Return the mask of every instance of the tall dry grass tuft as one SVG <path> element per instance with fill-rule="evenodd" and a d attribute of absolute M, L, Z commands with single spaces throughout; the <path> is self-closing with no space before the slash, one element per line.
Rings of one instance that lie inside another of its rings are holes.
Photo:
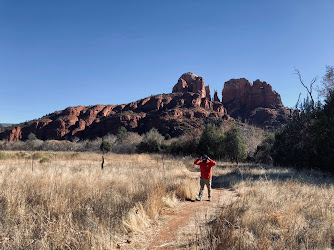
<path fill-rule="evenodd" d="M 160 156 L 138 155 L 106 155 L 104 170 L 100 169 L 101 155 L 89 153 L 53 152 L 41 152 L 40 158 L 47 157 L 50 161 L 42 163 L 30 153 L 7 152 L 0 162 L 0 248 L 15 249 L 92 249 L 108 249 L 116 247 L 116 242 L 119 236 L 144 229 L 154 223 L 164 207 L 173 206 L 180 199 L 194 198 L 197 187 L 191 191 L 185 186 L 196 182 L 189 177 L 190 173 L 182 161 L 167 159 L 162 160 Z"/>
<path fill-rule="evenodd" d="M 295 170 L 256 165 L 245 165 L 240 167 L 224 166 L 216 172 L 221 175 L 215 179 L 215 185 L 231 189 L 238 197 L 234 202 L 222 208 L 218 216 L 212 220 L 204 238 L 207 247 L 213 249 L 330 249 L 334 247 L 334 178 L 318 172 L 299 172 Z"/>

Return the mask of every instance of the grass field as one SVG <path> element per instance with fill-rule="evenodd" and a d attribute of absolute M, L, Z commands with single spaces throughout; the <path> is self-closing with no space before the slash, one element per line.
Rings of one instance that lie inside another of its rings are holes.
<path fill-rule="evenodd" d="M 158 155 L 106 155 L 104 169 L 101 171 L 101 155 L 92 153 L 56 152 L 13 152 L 0 152 L 0 248 L 7 249 L 114 249 L 124 236 L 130 236 L 135 232 L 144 232 L 159 220 L 159 216 L 164 208 L 176 206 L 179 201 L 196 197 L 198 190 L 198 180 L 192 178 L 194 169 L 191 158 L 175 159 Z M 198 245 L 200 249 L 329 249 L 334 247 L 334 178 L 318 172 L 299 172 L 295 170 L 247 164 L 237 166 L 219 162 L 214 169 L 213 188 L 225 188 L 234 194 L 235 200 L 219 210 L 218 216 L 210 219 L 202 235 L 194 245 Z M 145 248 L 145 241 L 137 247 Z M 128 244 L 135 248 L 135 242 Z"/>
<path fill-rule="evenodd" d="M 213 219 L 209 224 L 203 246 L 213 249 L 334 249 L 334 178 L 327 174 L 313 171 L 298 171 L 293 169 L 275 168 L 269 166 L 251 165 L 230 166 L 223 164 L 217 167 L 216 174 L 213 185 L 229 189 L 236 194 L 236 200 L 226 207 L 221 208 L 219 216 Z"/>
<path fill-rule="evenodd" d="M 89 153 L 59 153 L 40 152 L 36 153 L 22 152 L 3 153 L 0 162 L 0 248 L 19 249 L 108 249 L 116 247 L 119 236 L 142 230 L 154 223 L 162 209 L 174 205 L 178 199 L 192 198 L 198 190 L 196 182 L 188 177 L 189 172 L 183 161 L 173 161 L 157 155 L 106 155 L 104 169 L 101 171 L 101 155 Z"/>

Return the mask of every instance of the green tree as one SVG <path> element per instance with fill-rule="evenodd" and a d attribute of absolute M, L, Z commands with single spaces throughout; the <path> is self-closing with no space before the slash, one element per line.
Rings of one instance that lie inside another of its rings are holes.
<path fill-rule="evenodd" d="M 225 154 L 224 153 L 224 137 L 216 126 L 212 124 L 207 124 L 203 131 L 198 144 L 197 149 L 197 153 L 201 155 L 206 154 L 213 158 L 219 159 L 224 158 Z"/>
<path fill-rule="evenodd" d="M 272 149 L 275 139 L 274 134 L 271 134 L 265 138 L 261 143 L 261 144 L 257 146 L 256 153 L 255 151 L 254 158 L 255 162 L 260 163 L 268 164 L 272 164 L 273 163 L 272 154 Z"/>
<path fill-rule="evenodd" d="M 241 161 L 245 159 L 247 154 L 246 151 L 246 146 L 241 137 L 241 131 L 239 127 L 233 126 L 231 129 L 224 133 L 225 136 L 224 141 L 224 147 L 227 158 L 233 162 L 235 161 L 238 164 L 240 160 Z"/>
<path fill-rule="evenodd" d="M 39 148 L 37 147 L 40 147 L 43 142 L 44 141 L 38 140 L 38 139 L 34 133 L 30 133 L 28 136 L 26 141 L 25 142 L 27 146 L 29 149 L 30 150 L 35 150 Z"/>
<path fill-rule="evenodd" d="M 100 149 L 103 153 L 107 153 L 112 151 L 112 143 L 108 141 L 105 140 L 104 139 L 100 145 Z"/>
<path fill-rule="evenodd" d="M 35 134 L 34 133 L 30 133 L 27 138 L 28 141 L 32 141 L 37 140 L 37 138 Z"/>
<path fill-rule="evenodd" d="M 129 133 L 128 132 L 126 128 L 124 127 L 120 127 L 118 130 L 116 137 L 117 137 L 117 142 L 121 143 L 125 140 L 127 139 Z"/>
<path fill-rule="evenodd" d="M 272 155 L 275 165 L 293 166 L 299 168 L 308 168 L 317 169 L 334 172 L 333 161 L 334 163 L 334 94 L 333 90 L 334 86 L 328 85 L 323 86 L 326 92 L 325 100 L 323 104 L 320 103 L 314 104 L 311 97 L 306 99 L 293 114 L 291 121 L 283 128 L 275 134 L 275 140 L 273 146 Z M 328 71 L 326 78 L 330 80 L 331 72 Z M 308 92 L 310 96 L 312 94 Z"/>

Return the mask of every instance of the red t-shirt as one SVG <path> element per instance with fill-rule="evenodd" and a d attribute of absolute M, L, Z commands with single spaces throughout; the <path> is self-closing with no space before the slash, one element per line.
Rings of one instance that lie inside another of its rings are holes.
<path fill-rule="evenodd" d="M 212 167 L 216 165 L 216 162 L 210 159 L 207 160 L 207 162 L 202 162 L 202 161 L 199 157 L 194 163 L 195 165 L 199 165 L 200 166 L 201 176 L 202 178 L 207 179 L 211 179 L 212 175 Z"/>

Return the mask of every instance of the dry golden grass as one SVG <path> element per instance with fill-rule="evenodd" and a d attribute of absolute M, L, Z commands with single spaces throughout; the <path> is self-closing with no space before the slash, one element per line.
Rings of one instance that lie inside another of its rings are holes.
<path fill-rule="evenodd" d="M 223 207 L 218 217 L 211 222 L 202 244 L 206 249 L 330 249 L 334 247 L 334 178 L 320 172 L 303 171 L 299 172 L 295 170 L 256 165 L 229 166 L 225 164 L 217 168 L 213 186 L 229 188 L 237 195 L 237 199 L 228 206 Z"/>
<path fill-rule="evenodd" d="M 156 221 L 163 208 L 174 206 L 178 199 L 194 198 L 198 190 L 197 181 L 193 180 L 187 167 L 188 162 L 180 160 L 167 159 L 157 155 L 105 155 L 105 165 L 102 171 L 100 167 L 101 161 L 101 155 L 92 153 L 50 152 L 40 152 L 35 156 L 30 152 L 2 152 L 0 164 L 0 248 L 11 249 L 109 249 L 117 247 L 117 241 L 120 236 L 130 234 L 135 231 L 143 230 Z M 50 161 L 40 161 L 46 157 Z"/>
<path fill-rule="evenodd" d="M 136 232 L 146 232 L 158 219 L 163 208 L 175 206 L 179 199 L 195 198 L 198 190 L 198 180 L 194 180 L 192 171 L 199 170 L 192 165 L 193 159 L 175 159 L 158 155 L 106 155 L 104 170 L 100 169 L 101 155 L 90 153 L 58 152 L 0 152 L 0 248 L 7 249 L 110 249 L 117 248 L 117 243 L 124 247 L 141 249 L 147 246 L 146 237 L 139 245 L 134 242 L 127 244 L 124 235 L 132 235 Z M 210 222 L 206 230 L 201 230 L 202 237 L 195 239 L 189 246 L 199 245 L 202 249 L 329 249 L 334 247 L 334 178 L 319 172 L 301 171 L 257 165 L 233 165 L 219 163 L 214 169 L 213 188 L 223 187 L 230 190 L 233 197 Z"/>

